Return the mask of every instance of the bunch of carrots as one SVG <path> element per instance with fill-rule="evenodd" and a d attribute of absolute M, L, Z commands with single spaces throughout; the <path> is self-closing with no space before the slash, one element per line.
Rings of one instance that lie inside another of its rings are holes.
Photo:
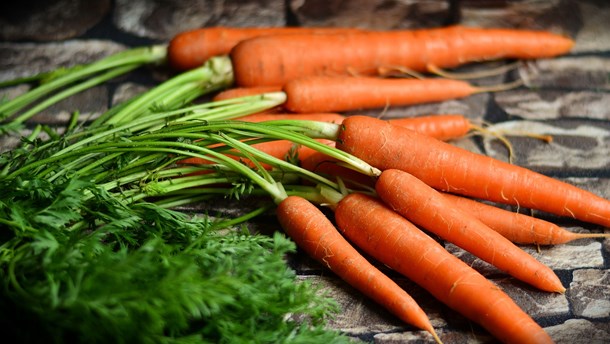
<path fill-rule="evenodd" d="M 436 342 L 442 342 L 424 312 L 407 292 L 360 254 L 360 250 L 422 286 L 436 298 L 480 325 L 504 343 L 553 343 L 549 335 L 500 288 L 443 248 L 428 232 L 457 245 L 508 274 L 543 291 L 562 293 L 566 290 L 554 272 L 519 248 L 516 244 L 556 245 L 583 238 L 608 237 L 610 233 L 576 234 L 546 221 L 479 202 L 483 200 L 529 208 L 610 227 L 610 201 L 594 194 L 518 166 L 461 149 L 445 141 L 462 137 L 477 127 L 462 115 L 438 115 L 389 121 L 358 115 L 346 116 L 340 112 L 454 99 L 489 90 L 464 81 L 437 77 L 438 71 L 485 60 L 548 58 L 567 53 L 574 43 L 569 38 L 545 32 L 498 29 L 480 29 L 455 26 L 440 29 L 383 32 L 346 28 L 208 28 L 182 33 L 170 42 L 167 52 L 168 62 L 181 72 L 197 68 L 214 57 L 225 55 L 230 59 L 233 89 L 215 96 L 218 103 L 243 96 L 281 94 L 286 98 L 280 106 L 222 123 L 209 123 L 213 130 L 243 135 L 239 140 L 224 138 L 209 145 L 212 150 L 224 145 L 222 162 L 232 169 L 234 159 L 250 168 L 236 168 L 270 194 L 277 205 L 277 217 L 284 231 L 308 254 L 408 324 L 429 332 Z M 317 184 L 316 192 L 288 194 L 268 170 L 292 171 L 336 180 L 336 187 Z M 178 163 L 213 167 L 219 155 L 186 154 Z M 407 72 L 415 78 L 389 77 L 387 71 Z M 328 219 L 318 206 L 333 209 L 335 221 Z M 420 77 L 432 71 L 436 77 Z M 251 170 L 264 177 L 259 179 Z"/>
<path fill-rule="evenodd" d="M 565 289 L 554 272 L 517 247 L 514 243 L 554 245 L 585 237 L 602 237 L 608 234 L 576 234 L 534 217 L 508 211 L 472 199 L 486 200 L 537 209 L 606 226 L 610 225 L 610 202 L 572 186 L 513 165 L 465 151 L 441 141 L 465 136 L 474 126 L 461 115 L 433 116 L 389 122 L 362 116 L 343 117 L 339 112 L 456 99 L 492 90 L 474 86 L 463 80 L 420 76 L 427 73 L 474 62 L 504 58 L 524 59 L 553 57 L 568 52 L 574 43 L 569 38 L 545 32 L 450 27 L 430 30 L 379 32 L 350 29 L 202 29 L 184 33 L 171 40 L 168 51 L 170 64 L 182 70 L 194 67 L 211 55 L 229 54 L 235 75 L 235 87 L 217 95 L 214 100 L 283 91 L 288 99 L 276 112 L 246 116 L 243 121 L 306 120 L 323 121 L 337 127 L 336 137 L 317 138 L 365 161 L 382 172 L 371 175 L 355 172 L 344 164 L 321 153 L 301 148 L 298 152 L 301 166 L 340 180 L 352 187 L 373 188 L 374 193 L 350 192 L 326 203 L 335 213 L 335 225 L 307 199 L 292 195 L 279 202 L 277 216 L 284 230 L 303 250 L 406 322 L 429 332 L 440 342 L 425 314 L 406 293 L 362 257 L 354 246 L 419 284 L 440 300 L 483 326 L 501 341 L 509 343 L 549 343 L 553 340 L 502 291 L 470 267 L 453 256 L 422 230 L 428 231 L 463 248 L 507 273 L 544 291 L 564 293 Z M 253 145 L 278 157 L 286 156 L 293 143 L 288 141 L 278 152 L 271 152 L 281 141 Z M 387 70 L 406 71 L 418 78 L 386 77 Z M 207 51 L 208 47 L 219 47 L 207 39 L 227 43 L 221 50 Z"/>

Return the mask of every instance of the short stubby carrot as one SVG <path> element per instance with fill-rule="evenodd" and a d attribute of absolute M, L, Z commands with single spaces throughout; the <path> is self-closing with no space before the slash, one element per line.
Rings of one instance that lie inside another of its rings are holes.
<path fill-rule="evenodd" d="M 431 29 L 382 31 L 374 32 L 293 35 L 289 34 L 263 36 L 242 41 L 233 48 L 230 54 L 234 69 L 236 84 L 242 86 L 283 85 L 290 80 L 309 75 L 377 75 L 381 69 L 395 67 L 417 71 L 427 71 L 432 66 L 440 68 L 450 68 L 473 62 L 506 58 L 527 59 L 551 57 L 566 53 L 573 47 L 574 41 L 561 35 L 540 31 L 453 26 Z"/>
<path fill-rule="evenodd" d="M 517 212 L 507 210 L 472 199 L 443 192 L 443 196 L 464 211 L 469 213 L 494 230 L 514 243 L 540 245 L 558 245 L 580 239 L 591 238 L 605 238 L 610 237 L 610 233 L 581 233 L 573 232 L 561 227 L 554 223 L 538 218 Z"/>
<path fill-rule="evenodd" d="M 403 127 L 393 125 L 378 119 L 365 116 L 350 116 L 340 124 L 336 147 L 353 155 L 382 170 L 392 168 L 402 170 L 411 174 L 438 190 L 508 204 L 539 210 L 605 226 L 610 226 L 610 201 L 573 185 L 521 167 L 463 149 Z"/>
<path fill-rule="evenodd" d="M 503 343 L 536 344 L 553 342 L 549 335 L 505 293 L 496 285 L 446 250 L 438 243 L 406 219 L 389 208 L 379 200 L 363 194 L 353 193 L 343 198 L 335 209 L 335 218 L 339 229 L 348 240 L 368 254 L 416 283 L 429 292 L 437 299 L 482 326 Z"/>
<path fill-rule="evenodd" d="M 334 32 L 357 31 L 360 29 L 353 28 L 293 27 L 228 27 L 217 26 L 194 29 L 182 32 L 173 37 L 170 42 L 168 48 L 168 59 L 171 66 L 178 70 L 186 70 L 195 68 L 200 66 L 211 57 L 228 54 L 232 48 L 240 42 L 247 39 L 260 36 L 276 34 L 297 34 L 309 32 Z"/>
<path fill-rule="evenodd" d="M 407 323 L 429 332 L 440 342 L 427 316 L 412 297 L 392 280 L 369 262 L 352 246 L 343 237 L 328 218 L 315 206 L 305 199 L 298 196 L 289 196 L 279 203 L 276 211 L 277 217 L 282 227 L 289 237 L 296 242 L 297 246 L 313 258 L 328 268 L 349 284 L 381 305 Z"/>
<path fill-rule="evenodd" d="M 287 96 L 287 100 L 283 105 L 287 110 L 300 113 L 317 112 L 341 112 L 366 109 L 382 108 L 390 106 L 400 106 L 436 102 L 467 97 L 478 92 L 478 88 L 465 81 L 440 78 L 414 79 L 410 78 L 392 78 L 345 76 L 309 76 L 291 80 L 284 85 L 283 90 Z"/>
<path fill-rule="evenodd" d="M 406 172 L 394 169 L 387 169 L 382 172 L 375 185 L 378 196 L 395 211 L 416 225 L 431 232 L 469 252 L 514 277 L 544 291 L 557 292 L 566 291 L 560 280 L 553 271 L 497 232 L 493 230 L 469 213 L 456 206 L 441 194 L 417 178 Z"/>

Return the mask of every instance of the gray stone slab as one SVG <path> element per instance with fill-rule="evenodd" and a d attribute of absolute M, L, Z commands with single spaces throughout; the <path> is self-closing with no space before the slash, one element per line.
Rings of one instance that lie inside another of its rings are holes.
<path fill-rule="evenodd" d="M 520 120 L 503 122 L 494 125 L 489 129 L 503 133 L 509 133 L 508 137 L 514 149 L 514 163 L 520 166 L 548 173 L 553 171 L 569 169 L 578 170 L 591 170 L 604 169 L 610 167 L 610 127 L 606 122 L 584 121 L 539 121 Z M 485 136 L 484 141 L 484 150 L 486 154 L 494 158 L 506 161 L 508 157 L 506 146 L 490 136 Z M 549 135 L 553 138 L 551 143 L 527 136 L 532 134 L 541 135 Z"/>
<path fill-rule="evenodd" d="M 111 6 L 111 0 L 98 0 L 94 1 L 82 0 L 53 0 L 51 1 L 5 1 L 4 5 L 0 5 L 0 40 L 26 40 L 45 41 L 66 39 L 75 37 L 84 33 L 102 20 L 109 11 Z"/>
<path fill-rule="evenodd" d="M 610 18 L 610 8 L 607 1 L 603 0 L 590 0 L 586 1 L 575 1 L 579 6 L 582 17 L 585 18 L 583 25 L 574 37 L 576 43 L 572 52 L 597 52 L 610 50 L 610 32 L 609 28 Z"/>
<path fill-rule="evenodd" d="M 553 326 L 546 327 L 545 329 L 557 344 L 606 344 L 610 342 L 610 322 L 594 322 L 584 319 L 569 319 L 563 323 Z"/>
<path fill-rule="evenodd" d="M 603 56 L 586 56 L 561 56 L 550 59 L 541 59 L 520 64 L 518 72 L 525 85 L 536 90 L 547 88 L 560 89 L 564 91 L 568 89 L 583 90 L 592 90 L 601 91 L 610 89 L 610 79 L 607 72 L 610 71 L 610 58 Z"/>
<path fill-rule="evenodd" d="M 104 40 L 83 40 L 78 39 L 59 42 L 34 44 L 35 43 L 10 43 L 0 42 L 0 80 L 8 80 L 20 77 L 30 76 L 36 74 L 74 65 L 93 62 L 112 54 L 125 49 L 124 45 L 112 41 Z"/>
<path fill-rule="evenodd" d="M 578 118 L 605 119 L 609 116 L 607 110 L 610 106 L 610 94 L 605 92 L 600 92 L 592 90 L 576 90 L 567 92 L 558 90 L 547 90 L 520 89 L 508 91 L 500 92 L 493 95 L 495 103 L 504 111 L 509 115 L 531 120 L 535 120 L 565 118 Z"/>
<path fill-rule="evenodd" d="M 298 23 L 303 26 L 329 26 L 336 27 L 345 26 L 365 28 L 386 29 L 428 27 L 441 26 L 449 18 L 449 2 L 432 0 L 422 1 L 405 0 L 401 1 L 367 0 L 346 1 L 336 0 L 328 0 L 323 2 L 312 0 L 289 0 L 289 8 L 294 14 Z"/>
<path fill-rule="evenodd" d="M 113 15 L 113 21 L 118 28 L 133 35 L 161 40 L 168 40 L 180 32 L 206 26 L 222 25 L 227 26 L 282 26 L 286 24 L 284 2 L 279 0 L 248 0 L 236 2 L 213 0 L 203 0 L 193 1 L 183 0 L 175 1 L 117 0 Z"/>
<path fill-rule="evenodd" d="M 517 28 L 542 30 L 546 30 L 569 35 L 577 31 L 582 25 L 582 20 L 580 10 L 574 1 L 564 0 L 553 0 L 549 1 L 466 1 L 461 4 L 460 9 L 460 24 L 471 26 Z M 558 16 L 563 20 L 557 21 Z"/>
<path fill-rule="evenodd" d="M 573 308 L 576 316 L 591 319 L 606 319 L 610 318 L 610 270 L 584 269 L 580 269 L 573 272 L 573 279 L 567 293 Z"/>
<path fill-rule="evenodd" d="M 604 261 L 601 249 L 601 242 L 590 239 L 584 239 L 577 244 L 567 244 L 551 246 L 542 246 L 538 247 L 519 245 L 523 250 L 553 270 L 567 270 L 583 268 L 604 268 Z M 490 264 L 481 260 L 470 253 L 450 243 L 449 242 L 446 246 L 447 250 L 471 266 L 482 274 L 489 277 L 498 276 L 508 276 Z"/>

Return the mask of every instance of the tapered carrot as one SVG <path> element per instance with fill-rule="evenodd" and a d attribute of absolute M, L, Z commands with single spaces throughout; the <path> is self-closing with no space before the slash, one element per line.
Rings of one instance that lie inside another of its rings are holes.
<path fill-rule="evenodd" d="M 287 100 L 283 105 L 287 110 L 300 113 L 317 112 L 339 112 L 366 109 L 379 108 L 436 102 L 467 97 L 484 90 L 476 87 L 465 81 L 439 78 L 417 79 L 344 76 L 309 76 L 288 81 L 283 88 L 287 96 Z"/>
<path fill-rule="evenodd" d="M 441 194 L 420 180 L 406 172 L 394 169 L 387 169 L 382 172 L 375 185 L 378 196 L 395 211 L 417 225 L 460 247 L 501 270 L 519 279 L 544 291 L 557 292 L 564 292 L 565 289 L 553 271 L 497 232 L 493 230 L 469 213 L 456 206 Z"/>
<path fill-rule="evenodd" d="M 523 244 L 548 245 L 557 245 L 580 239 L 591 238 L 606 238 L 610 237 L 610 233 L 578 233 L 570 231 L 551 222 L 516 212 L 509 211 L 501 208 L 464 197 L 451 194 L 443 193 L 445 198 L 464 211 L 469 213 L 494 230 L 513 242 Z"/>
<path fill-rule="evenodd" d="M 610 226 L 610 201 L 575 186 L 527 169 L 463 149 L 399 126 L 392 125 L 384 121 L 364 116 L 350 116 L 340 125 L 336 147 L 356 156 L 381 170 L 393 168 L 405 171 L 415 176 L 431 186 L 439 190 L 502 203 L 522 206 L 605 226 Z"/>
<path fill-rule="evenodd" d="M 177 34 L 170 42 L 168 48 L 168 59 L 172 67 L 179 70 L 185 70 L 194 68 L 202 65 L 205 61 L 214 56 L 223 55 L 228 54 L 233 47 L 238 43 L 249 38 L 267 35 L 278 34 L 298 34 L 308 32 L 334 32 L 359 31 L 355 28 L 329 28 L 283 27 L 207 27 L 187 31 Z"/>
<path fill-rule="evenodd" d="M 283 85 L 290 80 L 311 75 L 376 75 L 380 69 L 398 67 L 418 71 L 426 71 L 432 66 L 440 68 L 449 68 L 472 62 L 508 58 L 526 59 L 552 57 L 568 52 L 574 43 L 571 39 L 547 32 L 505 29 L 473 28 L 458 26 L 430 29 L 385 31 L 374 32 L 294 35 L 289 34 L 265 36 L 245 40 L 236 45 L 230 53 L 234 69 L 236 84 L 242 86 Z"/>
<path fill-rule="evenodd" d="M 498 339 L 505 343 L 517 343 L 521 344 L 536 343 L 549 343 L 553 342 L 546 332 L 507 295 L 497 286 L 459 259 L 447 251 L 439 244 L 416 227 L 403 217 L 393 211 L 377 199 L 361 194 L 355 193 L 347 196 L 340 201 L 335 210 L 335 218 L 339 229 L 348 240 L 368 254 L 410 279 L 428 291 L 437 299 L 485 328 Z"/>
<path fill-rule="evenodd" d="M 290 238 L 310 256 L 328 268 L 349 284 L 384 307 L 403 321 L 431 333 L 438 342 L 440 341 L 428 319 L 424 311 L 417 305 L 416 301 L 393 281 L 370 263 L 353 247 L 345 240 L 326 216 L 316 207 L 306 199 L 296 196 L 289 196 L 279 203 L 276 213 L 281 226 Z"/>

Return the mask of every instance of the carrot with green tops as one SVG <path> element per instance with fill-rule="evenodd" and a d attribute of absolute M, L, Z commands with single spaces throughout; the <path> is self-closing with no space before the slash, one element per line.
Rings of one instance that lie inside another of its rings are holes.
<path fill-rule="evenodd" d="M 348 240 L 371 256 L 420 285 L 440 301 L 482 326 L 503 343 L 537 344 L 554 342 L 546 332 L 507 295 L 496 285 L 446 250 L 442 246 L 400 215 L 390 209 L 382 202 L 372 197 L 356 193 L 343 197 L 335 209 L 335 218 L 339 229 Z"/>
<path fill-rule="evenodd" d="M 575 240 L 589 238 L 606 238 L 610 237 L 610 233 L 578 233 L 570 231 L 551 222 L 516 212 L 509 211 L 504 209 L 468 198 L 451 194 L 445 193 L 442 195 L 448 199 L 451 203 L 480 220 L 482 222 L 514 243 L 524 244 L 545 245 L 555 245 L 564 244 Z"/>
<path fill-rule="evenodd" d="M 217 26 L 196 29 L 182 32 L 173 37 L 168 46 L 168 59 L 171 66 L 178 70 L 186 70 L 195 68 L 200 66 L 211 57 L 228 54 L 232 48 L 240 42 L 247 39 L 260 36 L 278 34 L 295 34 L 317 32 L 335 32 L 358 31 L 356 28 L 290 27 L 225 27 Z"/>
<path fill-rule="evenodd" d="M 544 291 L 564 293 L 565 289 L 560 280 L 553 271 L 497 232 L 493 230 L 469 213 L 456 206 L 441 194 L 417 178 L 406 172 L 394 169 L 387 169 L 382 172 L 375 185 L 378 196 L 395 211 L 413 223 L 460 247 L 514 277 Z"/>
<path fill-rule="evenodd" d="M 236 84 L 242 86 L 284 85 L 289 81 L 303 76 L 320 75 L 377 75 L 381 69 L 398 67 L 416 71 L 429 71 L 432 65 L 437 68 L 452 68 L 466 63 L 507 58 L 524 59 L 547 58 L 567 53 L 572 48 L 574 41 L 566 37 L 548 32 L 540 31 L 506 29 L 474 28 L 459 26 L 452 26 L 443 28 L 352 33 L 313 34 L 294 35 L 288 34 L 262 36 L 242 41 L 232 49 L 230 55 L 233 65 Z"/>
<path fill-rule="evenodd" d="M 378 169 L 400 169 L 415 176 L 429 185 L 439 190 L 507 204 L 522 206 L 605 226 L 610 226 L 610 201 L 578 187 L 521 167 L 463 149 L 403 127 L 397 126 L 374 118 L 363 116 L 350 116 L 338 126 L 337 147 L 367 162 Z"/>
<path fill-rule="evenodd" d="M 487 88 L 476 87 L 465 81 L 459 80 L 436 78 L 419 79 L 346 76 L 309 76 L 291 80 L 284 85 L 283 90 L 287 96 L 287 100 L 282 106 L 290 111 L 299 113 L 320 112 L 340 112 L 365 109 L 382 108 L 390 106 L 400 106 L 436 102 L 467 97 L 479 92 L 486 92 Z"/>
<path fill-rule="evenodd" d="M 297 196 L 289 196 L 279 203 L 276 211 L 277 217 L 283 229 L 292 240 L 311 257 L 335 273 L 343 280 L 382 306 L 405 322 L 427 331 L 432 334 L 436 341 L 440 343 L 440 339 L 435 332 L 427 316 L 412 297 L 392 280 L 371 264 L 353 247 L 345 240 L 326 216 L 315 206 L 305 199 Z"/>

